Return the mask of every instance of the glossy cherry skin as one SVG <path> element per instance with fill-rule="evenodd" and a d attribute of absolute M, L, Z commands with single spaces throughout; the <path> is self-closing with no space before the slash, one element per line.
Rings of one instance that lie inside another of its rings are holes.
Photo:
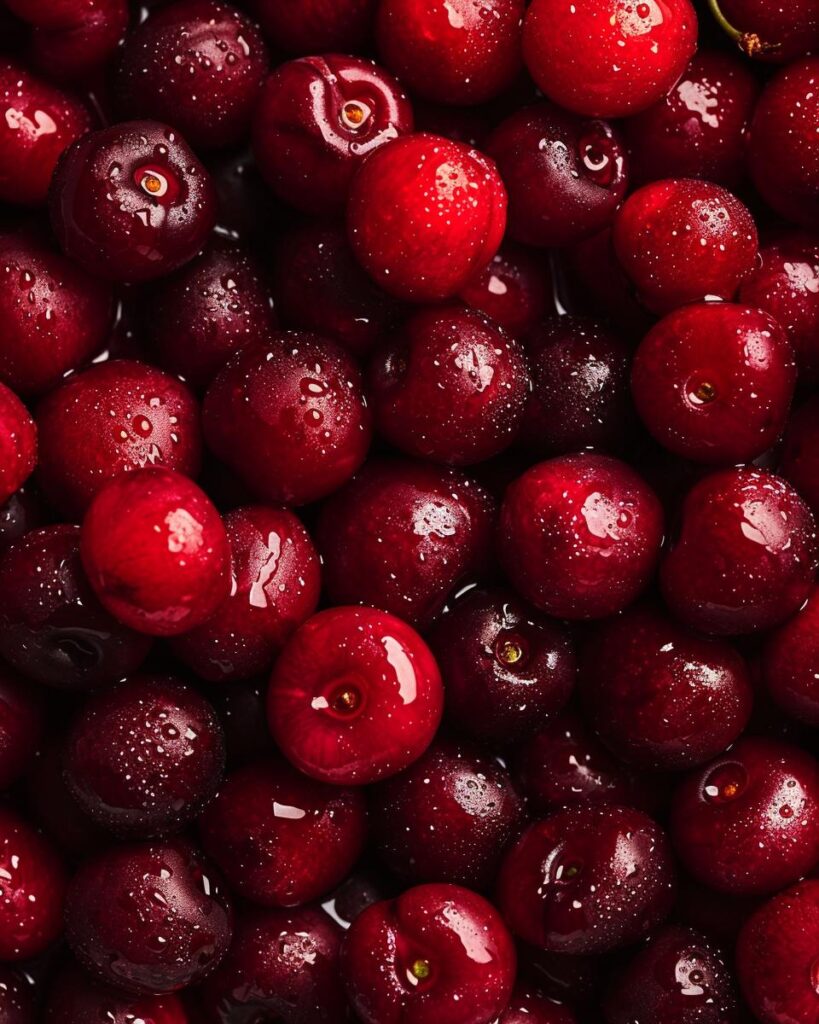
<path fill-rule="evenodd" d="M 497 1024 L 576 1024 L 576 1018 L 568 1008 L 552 1000 L 533 988 L 518 984 L 513 992 L 510 1002 L 497 1020 Z"/>
<path fill-rule="evenodd" d="M 118 112 L 123 120 L 148 118 L 173 124 L 197 150 L 238 144 L 249 134 L 250 120 L 268 65 L 266 46 L 256 25 L 238 9 L 219 0 L 178 0 L 152 13 L 128 35 L 118 63 L 114 88 Z"/>
<path fill-rule="evenodd" d="M 656 495 L 629 466 L 612 458 L 588 454 L 563 456 L 535 465 L 508 487 L 501 509 L 498 538 L 501 563 L 516 590 L 539 609 L 558 618 L 585 619 L 605 617 L 625 608 L 646 588 L 654 571 L 663 534 L 662 510 Z"/>
<path fill-rule="evenodd" d="M 108 1024 L 136 1024 L 137 1020 L 143 1024 L 189 1024 L 192 1020 L 186 1012 L 180 999 L 174 995 L 153 996 L 149 995 L 137 996 L 124 994 L 116 989 L 96 983 L 83 972 L 72 966 L 59 974 L 51 989 L 44 1013 L 44 1024 L 89 1024 L 93 1021 L 104 1021 Z"/>
<path fill-rule="evenodd" d="M 606 1024 L 631 1024 L 635 1021 L 661 1021 L 665 1024 L 735 1024 L 740 1020 L 734 983 L 729 970 L 719 953 L 703 936 L 692 930 L 678 926 L 668 926 L 655 934 L 633 957 L 623 970 L 619 971 L 604 998 L 603 1013 Z"/>
<path fill-rule="evenodd" d="M 819 727 L 819 601 L 815 588 L 804 606 L 789 620 L 769 635 L 764 648 L 763 665 L 763 678 L 769 693 L 777 704 L 791 716 L 812 726 Z"/>
<path fill-rule="evenodd" d="M 284 201 L 310 214 L 336 213 L 344 209 L 353 176 L 360 163 L 377 148 L 413 130 L 412 108 L 398 81 L 370 60 L 331 54 L 319 57 L 305 57 L 280 65 L 266 81 L 255 109 L 253 124 L 253 150 L 259 170 L 276 195 Z"/>
<path fill-rule="evenodd" d="M 66 372 L 78 368 L 102 348 L 111 324 L 113 305 L 109 287 L 87 275 L 70 261 L 33 238 L 22 235 L 1 234 L 0 239 L 0 317 L 4 326 L 0 347 L 0 378 L 16 393 L 25 397 L 40 394 L 54 387 Z"/>
<path fill-rule="evenodd" d="M 795 410 L 789 419 L 783 440 L 780 456 L 779 471 L 797 489 L 816 515 L 819 511 L 819 480 L 817 480 L 817 443 L 819 443 L 819 397 L 814 395 L 810 397 Z"/>
<path fill-rule="evenodd" d="M 781 326 L 770 316 L 760 310 L 731 303 L 704 302 L 686 306 L 667 315 L 643 338 L 632 363 L 632 391 L 638 412 L 650 433 L 669 451 L 695 462 L 730 464 L 752 461 L 775 443 L 785 428 L 797 374 L 793 348 Z"/>
<path fill-rule="evenodd" d="M 521 25 L 525 7 L 525 0 L 492 0 L 477 6 L 469 0 L 456 0 L 447 7 L 432 0 L 385 0 L 379 5 L 376 27 L 377 45 L 381 60 L 417 95 L 431 100 L 457 104 L 479 104 L 497 96 L 512 84 L 521 66 Z"/>
<path fill-rule="evenodd" d="M 246 766 L 228 776 L 217 797 L 204 814 L 199 825 L 204 849 L 222 869 L 231 887 L 249 901 L 269 907 L 291 907 L 317 899 L 339 884 L 352 868 L 363 850 L 366 833 L 366 806 L 360 790 L 326 785 L 301 774 L 283 759 L 269 759 Z"/>
<path fill-rule="evenodd" d="M 679 770 L 704 763 L 730 746 L 745 728 L 750 716 L 753 698 L 749 672 L 741 656 L 726 642 L 702 638 L 648 605 L 627 610 L 622 616 L 604 624 L 586 649 L 582 664 L 581 687 L 587 717 L 602 740 L 617 757 L 641 769 Z"/>
<path fill-rule="evenodd" d="M 633 418 L 630 399 L 628 370 L 632 354 L 625 342 L 598 323 L 584 317 L 563 315 L 546 318 L 524 335 L 523 340 L 532 381 L 532 392 L 528 399 L 521 429 L 521 440 L 527 447 L 544 455 L 572 453 L 588 448 L 608 450 L 621 448 Z"/>
<path fill-rule="evenodd" d="M 216 193 L 210 176 L 181 136 L 173 128 L 155 121 L 130 121 L 86 134 L 66 151 L 53 178 L 50 194 L 52 227 L 65 253 L 96 277 L 123 282 L 138 282 L 157 278 L 188 262 L 203 247 L 216 220 Z"/>
<path fill-rule="evenodd" d="M 513 941 L 495 908 L 482 897 L 457 885 L 431 884 L 409 889 L 396 900 L 379 902 L 368 908 L 353 922 L 342 944 L 342 969 L 350 1001 L 363 1024 L 481 1024 L 494 1018 L 507 1004 L 514 983 L 516 959 Z"/>
<path fill-rule="evenodd" d="M 510 237 L 522 243 L 541 246 L 557 246 L 569 244 L 594 234 L 608 225 L 625 193 L 628 182 L 624 146 L 616 130 L 606 122 L 577 116 L 548 102 L 541 103 L 515 112 L 497 126 L 486 142 L 486 151 L 496 163 L 509 195 L 508 228 Z"/>
<path fill-rule="evenodd" d="M 749 167 L 752 179 L 760 195 L 773 210 L 793 223 L 810 228 L 819 228 L 819 94 L 815 86 L 819 77 L 819 57 L 811 57 L 791 64 L 776 75 L 766 86 L 755 109 L 750 131 L 749 150 Z"/>
<path fill-rule="evenodd" d="M 46 202 L 50 181 L 59 157 L 65 149 L 91 127 L 91 116 L 81 101 L 32 74 L 22 66 L 7 60 L 0 61 L 0 201 L 29 206 L 41 206 Z"/>
<path fill-rule="evenodd" d="M 669 93 L 643 112 L 626 120 L 623 129 L 628 146 L 630 177 L 637 184 L 674 177 L 697 178 L 713 182 L 730 189 L 739 185 L 744 178 L 748 128 L 758 92 L 756 80 L 740 57 L 717 50 L 702 49 L 696 54 L 683 75 Z"/>
<path fill-rule="evenodd" d="M 254 0 L 253 9 L 270 41 L 279 49 L 296 56 L 311 53 L 353 53 L 365 46 L 370 36 L 378 0 Z"/>
<path fill-rule="evenodd" d="M 30 475 L 36 465 L 38 444 L 37 429 L 31 416 L 25 406 L 10 388 L 0 383 L 0 501 L 5 502 L 19 489 Z"/>
<path fill-rule="evenodd" d="M 403 772 L 376 787 L 371 796 L 372 833 L 377 850 L 389 869 L 408 882 L 448 882 L 483 890 L 493 882 L 503 850 L 519 833 L 524 817 L 523 802 L 515 791 L 508 774 L 498 761 L 467 745 L 439 740 L 417 761 Z"/>
<path fill-rule="evenodd" d="M 785 480 L 767 472 L 741 467 L 712 473 L 693 487 L 682 505 L 679 536 L 661 564 L 660 581 L 664 599 L 675 616 L 696 629 L 717 634 L 751 633 L 778 625 L 801 607 L 811 589 L 819 555 L 814 517 L 805 502 Z"/>
<path fill-rule="evenodd" d="M 364 461 L 371 439 L 371 417 L 363 394 L 359 372 L 354 360 L 335 343 L 316 335 L 296 332 L 279 334 L 239 351 L 215 378 L 206 395 L 203 408 L 203 426 L 208 447 L 260 497 L 273 503 L 306 504 L 334 491 L 347 481 Z"/>
<path fill-rule="evenodd" d="M 810 52 L 819 42 L 819 14 L 811 0 L 796 0 L 788 6 L 786 18 L 781 16 L 782 11 L 768 0 L 720 0 L 718 8 L 731 30 L 729 34 L 745 55 L 770 62 L 785 62 Z M 738 40 L 734 36 L 741 33 Z"/>
<path fill-rule="evenodd" d="M 394 775 L 415 761 L 429 747 L 442 717 L 444 691 L 437 665 L 427 645 L 409 625 L 390 614 L 370 608 L 337 607 L 318 613 L 301 626 L 289 641 L 275 665 L 268 694 L 268 719 L 273 736 L 285 756 L 300 770 L 315 779 L 341 785 L 362 785 Z"/>
<path fill-rule="evenodd" d="M 558 712 L 568 700 L 574 685 L 576 670 L 574 646 L 566 630 L 519 599 L 510 591 L 498 589 L 471 590 L 439 619 L 427 637 L 437 659 L 445 685 L 447 719 L 461 732 L 479 741 L 498 746 L 512 743 L 531 733 Z"/>
<path fill-rule="evenodd" d="M 126 625 L 151 635 L 170 636 L 185 632 L 207 620 L 230 592 L 230 548 L 222 520 L 208 497 L 195 483 L 179 473 L 164 468 L 146 468 L 124 473 L 105 486 L 94 499 L 84 519 L 81 536 L 81 557 L 90 583 L 104 607 Z"/>
<path fill-rule="evenodd" d="M 819 1012 L 819 994 L 816 983 L 816 951 L 819 944 L 819 879 L 808 879 L 775 896 L 761 907 L 749 918 L 741 932 L 737 948 L 737 970 L 742 991 L 756 1018 L 764 1024 L 787 1024 L 798 1021 L 808 1021 Z"/>
<path fill-rule="evenodd" d="M 63 926 L 63 907 L 67 879 L 63 866 L 51 846 L 26 822 L 13 811 L 0 807 L 0 919 L 0 961 L 19 961 L 33 958 L 44 952 L 61 934 Z"/>
<path fill-rule="evenodd" d="M 353 180 L 347 211 L 347 223 L 350 240 L 357 259 L 379 286 L 399 299 L 428 303 L 456 295 L 498 251 L 506 225 L 506 192 L 494 164 L 487 157 L 463 144 L 427 133 L 400 138 L 376 151 L 364 162 Z"/>
<path fill-rule="evenodd" d="M 639 112 L 666 95 L 681 75 L 697 47 L 697 16 L 689 0 L 673 0 L 636 4 L 623 0 L 594 0 L 579 7 L 566 0 L 535 0 L 528 8 L 524 24 L 523 49 L 524 61 L 535 82 L 548 98 L 569 110 L 592 117 L 621 117 Z"/>
<path fill-rule="evenodd" d="M 1 965 L 0 970 L 0 1023 L 5 1024 L 34 1024 L 36 1017 L 35 995 L 34 990 L 28 979 L 22 973 L 7 965 Z"/>
<path fill-rule="evenodd" d="M 324 561 L 324 587 L 334 604 L 361 603 L 384 609 L 413 624 L 426 626 L 439 613 L 453 587 L 465 576 L 480 569 L 488 559 L 495 510 L 494 503 L 484 489 L 459 473 L 421 463 L 390 461 L 370 461 L 349 485 L 324 504 L 315 536 Z"/>
<path fill-rule="evenodd" d="M 69 378 L 40 402 L 37 411 L 40 452 L 38 478 L 48 499 L 68 517 L 81 516 L 99 491 L 122 472 L 149 466 L 161 466 L 189 476 L 197 476 L 200 467 L 202 446 L 198 404 L 188 388 L 179 380 L 145 363 L 129 360 L 110 360 Z"/>
<path fill-rule="evenodd" d="M 420 310 L 376 353 L 370 364 L 368 380 L 376 427 L 388 442 L 409 456 L 456 465 L 466 465 L 484 461 L 509 447 L 517 434 L 529 390 L 529 376 L 522 348 L 482 313 L 459 305 Z"/>
<path fill-rule="evenodd" d="M 718 185 L 693 179 L 673 178 L 647 184 L 630 195 L 614 220 L 612 239 L 617 257 L 636 289 L 642 302 L 653 312 L 662 314 L 688 303 L 709 298 L 732 299 L 742 281 L 755 268 L 758 255 L 758 237 L 753 217 L 739 199 Z"/>
<path fill-rule="evenodd" d="M 505 242 L 493 259 L 461 290 L 459 297 L 470 306 L 484 313 L 513 336 L 519 336 L 532 329 L 553 306 L 552 282 L 548 264 L 542 254 L 512 242 Z"/>
<path fill-rule="evenodd" d="M 339 967 L 339 955 L 343 930 L 322 910 L 305 907 L 291 910 L 248 911 L 238 919 L 230 952 L 216 973 L 205 983 L 203 1000 L 208 1024 L 233 1024 L 237 1022 L 269 1019 L 286 1024 L 336 1024 L 346 1019 L 347 1004 Z"/>
<path fill-rule="evenodd" d="M 0 507 L 0 552 L 5 552 L 11 544 L 28 532 L 42 525 L 49 516 L 41 495 L 35 487 L 28 485 L 16 491 Z"/>
<path fill-rule="evenodd" d="M 136 670 L 148 654 L 152 641 L 117 621 L 99 602 L 87 580 L 80 558 L 80 528 L 68 525 L 56 525 L 32 531 L 10 545 L 0 560 L 0 654 L 26 676 L 48 685 L 71 690 L 84 690 L 111 683 Z"/>
<path fill-rule="evenodd" d="M 307 531 L 291 511 L 260 506 L 247 506 L 228 513 L 224 521 L 231 549 L 232 579 L 230 595 L 208 621 L 172 641 L 172 650 L 202 678 L 216 683 L 248 678 L 270 670 L 277 653 L 294 630 L 314 612 L 318 603 L 321 583 L 319 557 Z"/>

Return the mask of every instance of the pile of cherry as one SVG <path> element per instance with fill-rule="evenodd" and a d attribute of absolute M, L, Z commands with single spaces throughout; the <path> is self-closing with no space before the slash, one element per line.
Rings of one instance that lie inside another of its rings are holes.
<path fill-rule="evenodd" d="M 818 1024 L 819 997 L 819 55 L 817 0 L 234 0 L 159 0 L 0 0 L 0 1024 Z"/>

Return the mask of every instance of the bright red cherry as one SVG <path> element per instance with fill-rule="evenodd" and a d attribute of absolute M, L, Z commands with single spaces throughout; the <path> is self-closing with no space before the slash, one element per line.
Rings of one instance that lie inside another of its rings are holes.
<path fill-rule="evenodd" d="M 279 49 L 296 56 L 311 53 L 354 53 L 366 45 L 370 37 L 378 0 L 254 0 L 255 13 L 270 41 Z"/>
<path fill-rule="evenodd" d="M 5 668 L 0 674 L 0 791 L 5 791 L 34 763 L 45 731 L 45 717 L 41 696 L 30 683 L 21 679 Z"/>
<path fill-rule="evenodd" d="M 0 383 L 0 503 L 8 500 L 14 492 L 18 490 L 29 477 L 37 461 L 38 447 L 37 429 L 30 414 L 24 405 L 11 389 Z"/>
<path fill-rule="evenodd" d="M 311 777 L 341 785 L 369 783 L 396 774 L 417 759 L 428 747 L 442 719 L 443 691 L 439 670 L 429 649 L 414 629 L 392 615 L 371 608 L 341 607 L 319 612 L 296 631 L 275 664 L 268 695 L 268 717 L 273 738 L 291 762 Z"/>
<path fill-rule="evenodd" d="M 139 996 L 127 995 L 116 989 L 96 983 L 83 972 L 72 966 L 59 974 L 50 991 L 44 1013 L 43 1024 L 88 1024 L 98 1021 L 110 1024 L 192 1024 L 192 1018 L 187 1014 L 179 997 L 172 995 L 155 996 L 149 995 Z"/>
<path fill-rule="evenodd" d="M 791 716 L 814 727 L 819 727 L 819 597 L 814 589 L 804 606 L 789 620 L 769 635 L 764 649 L 763 662 L 763 678 L 769 693 L 777 704 Z"/>
<path fill-rule="evenodd" d="M 490 262 L 460 291 L 459 298 L 470 306 L 484 313 L 514 336 L 518 337 L 532 329 L 553 306 L 553 287 L 548 263 L 542 254 L 512 242 L 506 242 Z"/>

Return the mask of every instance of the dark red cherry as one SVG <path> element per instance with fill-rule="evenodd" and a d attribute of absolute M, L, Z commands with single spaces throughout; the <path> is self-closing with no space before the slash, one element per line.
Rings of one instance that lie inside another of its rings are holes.
<path fill-rule="evenodd" d="M 370 60 L 332 54 L 302 58 L 280 65 L 266 81 L 255 109 L 253 124 L 253 152 L 261 174 L 280 199 L 310 214 L 332 213 L 344 210 L 353 176 L 360 163 L 377 148 L 413 130 L 413 111 L 398 81 Z"/>
<path fill-rule="evenodd" d="M 530 826 L 504 859 L 498 882 L 498 904 L 514 935 L 549 951 L 575 954 L 603 952 L 634 942 L 666 917 L 673 901 L 675 877 L 670 845 L 661 829 L 641 811 L 617 805 L 589 805 L 565 808 Z"/>
<path fill-rule="evenodd" d="M 510 241 L 505 243 L 494 257 L 460 292 L 459 298 L 473 308 L 481 311 L 514 336 L 518 337 L 532 329 L 553 306 L 553 285 L 548 262 L 541 253 Z"/>
<path fill-rule="evenodd" d="M 0 965 L 0 1023 L 5 1024 L 35 1024 L 36 1016 L 36 1008 L 35 991 L 28 978 L 21 972 L 7 965 Z"/>
<path fill-rule="evenodd" d="M 230 944 L 233 917 L 231 903 L 209 863 L 185 840 L 174 841 L 115 846 L 88 859 L 72 878 L 66 902 L 66 933 L 69 946 L 81 964 L 102 982 L 136 994 L 168 994 L 200 981 L 222 961 Z"/>
<path fill-rule="evenodd" d="M 16 491 L 0 507 L 0 553 L 4 553 L 13 542 L 19 539 L 26 533 L 40 526 L 47 520 L 48 516 L 44 501 L 36 487 L 29 485 Z"/>
<path fill-rule="evenodd" d="M 797 492 L 782 478 L 757 469 L 740 467 L 712 473 L 693 487 L 683 503 L 678 539 L 661 564 L 660 581 L 665 600 L 674 614 L 687 624 L 702 631 L 723 634 L 748 633 L 770 628 L 784 621 L 801 606 L 810 592 L 819 559 L 814 516 Z"/>
<path fill-rule="evenodd" d="M 110 833 L 95 825 L 80 808 L 67 787 L 63 767 L 63 736 L 58 741 L 44 750 L 26 779 L 26 800 L 32 818 L 61 854 L 73 862 L 77 862 L 111 843 Z"/>
<path fill-rule="evenodd" d="M 40 692 L 30 683 L 23 680 L 8 670 L 4 668 L 0 674 L 0 791 L 5 791 L 28 769 L 32 766 L 38 753 L 45 729 L 43 701 Z"/>
<path fill-rule="evenodd" d="M 371 460 L 345 489 L 325 503 L 318 523 L 317 540 L 324 562 L 324 586 L 333 604 L 362 603 L 387 610 L 413 624 L 427 625 L 440 610 L 452 588 L 469 573 L 477 571 L 488 559 L 495 508 L 486 490 L 458 473 L 421 463 Z"/>
<path fill-rule="evenodd" d="M 5 502 L 25 483 L 37 463 L 38 449 L 37 429 L 30 414 L 24 405 L 11 389 L 0 383 L 0 501 Z"/>
<path fill-rule="evenodd" d="M 378 0 L 254 0 L 253 9 L 270 41 L 276 48 L 296 56 L 311 53 L 350 53 L 360 51 L 369 41 Z"/>
<path fill-rule="evenodd" d="M 510 580 L 519 593 L 541 610 L 558 618 L 581 619 L 605 617 L 625 608 L 646 588 L 654 571 L 663 534 L 662 511 L 656 495 L 630 467 L 615 459 L 594 455 L 573 455 L 556 458 L 532 467 L 509 486 L 502 505 L 499 526 L 500 559 Z"/>
<path fill-rule="evenodd" d="M 57 525 L 31 531 L 10 545 L 0 560 L 0 654 L 24 675 L 47 685 L 73 690 L 92 689 L 115 681 L 135 671 L 145 659 L 151 647 L 151 641 L 120 623 L 101 606 L 87 580 L 80 558 L 80 527 Z"/>
<path fill-rule="evenodd" d="M 268 715 L 271 731 L 282 752 L 297 768 L 316 779 L 341 785 L 368 783 L 394 775 L 416 760 L 430 745 L 442 716 L 443 690 L 439 670 L 427 645 L 409 625 L 387 613 L 370 608 L 338 607 L 318 613 L 297 630 L 275 664 L 268 695 Z"/>
<path fill-rule="evenodd" d="M 513 941 L 495 908 L 482 897 L 459 886 L 438 884 L 413 887 L 395 900 L 376 903 L 363 912 L 351 925 L 342 945 L 342 969 L 350 1001 L 363 1024 L 398 1024 L 405 1021 L 422 1021 L 426 1024 L 482 1024 L 491 1020 L 507 1006 L 515 978 L 516 956 Z"/>
<path fill-rule="evenodd" d="M 628 182 L 624 146 L 617 132 L 609 123 L 572 114 L 551 103 L 542 102 L 511 114 L 495 129 L 486 142 L 486 151 L 495 161 L 509 195 L 508 228 L 510 237 L 520 242 L 541 246 L 557 246 L 569 244 L 596 233 L 608 225 L 625 193 Z"/>
<path fill-rule="evenodd" d="M 763 678 L 768 691 L 775 702 L 791 716 L 812 726 L 819 727 L 819 601 L 815 588 L 801 609 L 790 619 L 769 635 L 765 646 L 763 660 Z"/>
<path fill-rule="evenodd" d="M 675 850 L 690 873 L 711 888 L 742 896 L 778 891 L 810 871 L 819 859 L 819 765 L 811 755 L 795 746 L 767 739 L 744 737 L 725 755 L 687 777 L 677 789 L 672 804 L 671 829 Z"/>
<path fill-rule="evenodd" d="M 513 992 L 510 1002 L 498 1019 L 496 1024 L 576 1024 L 576 1017 L 567 1007 L 554 1001 L 532 987 L 518 984 Z"/>
<path fill-rule="evenodd" d="M 216 219 L 216 193 L 209 174 L 176 130 L 156 121 L 143 120 L 127 122 L 86 134 L 66 151 L 53 178 L 50 196 L 51 219 L 54 231 L 65 253 L 94 275 L 114 281 L 137 282 L 160 277 L 189 261 L 204 245 Z"/>
<path fill-rule="evenodd" d="M 137 996 L 124 994 L 117 989 L 98 984 L 72 965 L 60 973 L 51 988 L 44 1012 L 43 1024 L 90 1024 L 99 1021 L 108 1024 L 193 1024 L 193 1020 L 186 1012 L 180 999 L 174 995 L 153 996 L 149 995 Z"/>
<path fill-rule="evenodd" d="M 798 406 L 789 419 L 785 432 L 780 456 L 779 471 L 798 491 L 808 504 L 815 515 L 819 513 L 819 464 L 816 460 L 819 456 L 819 396 L 814 395 Z"/>
<path fill-rule="evenodd" d="M 819 42 L 819 14 L 812 0 L 795 0 L 788 6 L 787 17 L 781 17 L 782 11 L 768 0 L 719 0 L 711 6 L 717 21 L 731 39 L 746 56 L 769 62 L 785 62 L 810 52 Z"/>

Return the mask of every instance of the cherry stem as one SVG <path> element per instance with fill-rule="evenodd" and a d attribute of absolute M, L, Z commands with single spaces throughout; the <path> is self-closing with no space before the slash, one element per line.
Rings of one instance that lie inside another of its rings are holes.
<path fill-rule="evenodd" d="M 725 16 L 720 7 L 720 0 L 708 0 L 708 4 L 714 18 L 727 35 L 735 42 L 740 50 L 749 58 L 774 52 L 779 48 L 779 44 L 772 44 L 764 42 L 755 32 L 742 32 L 731 24 Z"/>
<path fill-rule="evenodd" d="M 719 0 L 708 0 L 710 9 L 715 19 L 722 29 L 739 45 L 743 34 L 728 21 L 722 11 L 719 4 Z"/>

